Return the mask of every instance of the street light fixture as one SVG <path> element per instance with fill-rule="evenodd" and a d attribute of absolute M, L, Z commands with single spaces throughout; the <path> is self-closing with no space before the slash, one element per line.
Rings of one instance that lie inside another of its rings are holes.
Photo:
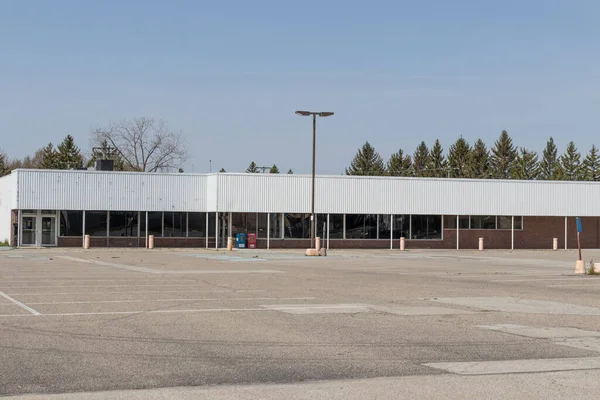
<path fill-rule="evenodd" d="M 312 189 L 311 212 L 311 249 L 315 248 L 315 205 L 315 170 L 316 148 L 316 117 L 327 117 L 335 114 L 332 112 L 322 112 L 300 111 L 296 111 L 295 114 L 302 116 L 312 116 L 313 120 L 313 129 L 312 152 Z"/>

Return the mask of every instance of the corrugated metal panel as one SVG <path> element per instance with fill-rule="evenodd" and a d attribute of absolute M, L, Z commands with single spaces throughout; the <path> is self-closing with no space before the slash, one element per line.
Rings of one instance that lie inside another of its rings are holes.
<path fill-rule="evenodd" d="M 102 210 L 128 211 L 132 210 L 155 211 L 183 211 L 206 210 L 206 175 L 114 172 L 88 171 L 80 171 L 20 170 L 19 175 L 19 207 L 23 209 Z"/>
<path fill-rule="evenodd" d="M 0 178 L 0 242 L 8 240 L 11 234 L 11 210 L 16 209 L 16 182 L 17 176 L 15 172 L 11 174 Z"/>
<path fill-rule="evenodd" d="M 197 175 L 191 174 L 153 174 L 116 172 L 20 170 L 18 174 L 19 208 L 43 209 L 185 211 L 280 212 L 310 212 L 311 196 L 311 177 L 307 175 L 232 174 Z M 318 176 L 316 182 L 316 213 L 434 214 L 554 216 L 600 216 L 600 182 L 563 182 L 433 179 L 373 177 Z"/>

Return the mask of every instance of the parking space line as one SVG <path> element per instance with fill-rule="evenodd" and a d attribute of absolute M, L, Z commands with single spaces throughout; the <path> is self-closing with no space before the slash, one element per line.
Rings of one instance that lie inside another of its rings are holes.
<path fill-rule="evenodd" d="M 7 295 L 16 296 L 30 296 L 53 295 L 68 295 L 101 294 L 127 294 L 150 293 L 240 293 L 259 292 L 263 292 L 266 290 L 239 290 L 235 291 L 227 290 L 214 290 L 210 291 L 204 290 L 170 290 L 166 291 L 130 291 L 116 292 L 98 291 L 76 292 L 63 292 L 57 293 L 53 292 L 37 293 L 11 293 Z"/>
<path fill-rule="evenodd" d="M 0 296 L 8 300 L 18 306 L 26 310 L 32 314 L 37 316 L 41 315 L 39 312 L 28 306 L 11 297 L 10 296 L 10 295 L 3 293 L 5 292 L 0 291 Z"/>
<path fill-rule="evenodd" d="M 124 311 L 106 312 L 60 313 L 36 314 L 42 317 L 71 316 L 87 316 L 118 315 L 126 315 L 149 314 L 164 313 L 162 314 L 171 313 L 199 313 L 222 312 L 254 312 L 258 311 L 267 312 L 271 312 L 275 311 L 263 308 L 217 308 L 215 309 L 192 309 L 170 310 L 159 310 L 137 311 Z M 18 315 L 4 314 L 0 314 L 0 317 L 29 317 L 34 316 L 29 314 Z"/>
<path fill-rule="evenodd" d="M 291 297 L 287 298 L 269 297 L 256 297 L 254 298 L 233 298 L 229 299 L 225 298 L 215 298 L 193 299 L 163 299 L 141 300 L 111 300 L 89 301 L 52 302 L 30 302 L 29 305 L 52 305 L 75 304 L 89 304 L 112 303 L 148 303 L 165 302 L 188 301 L 230 301 L 269 300 L 315 300 L 315 297 Z"/>

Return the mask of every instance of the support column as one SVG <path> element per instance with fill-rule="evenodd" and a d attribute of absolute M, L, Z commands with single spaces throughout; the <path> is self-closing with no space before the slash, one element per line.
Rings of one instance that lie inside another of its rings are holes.
<path fill-rule="evenodd" d="M 267 249 L 270 249 L 270 213 L 267 213 Z"/>
<path fill-rule="evenodd" d="M 86 212 L 84 209 L 83 213 L 82 230 L 82 247 L 84 247 L 85 243 L 85 239 L 86 225 L 85 220 L 86 222 Z"/>
<path fill-rule="evenodd" d="M 512 216 L 511 233 L 511 250 L 514 250 L 514 216 Z"/>
<path fill-rule="evenodd" d="M 217 210 L 216 214 L 215 229 L 216 227 L 215 238 L 215 249 L 218 249 L 219 239 L 219 213 Z"/>
<path fill-rule="evenodd" d="M 227 237 L 232 237 L 232 212 L 229 212 L 228 215 L 228 224 L 227 229 L 228 227 L 227 235 L 224 236 Z M 246 217 L 247 218 L 247 214 Z M 247 219 L 245 220 L 247 221 Z"/>
<path fill-rule="evenodd" d="M 148 211 L 146 211 L 145 216 L 146 223 L 145 226 L 145 247 L 148 248 L 149 246 L 149 242 L 148 244 L 149 239 L 149 235 L 148 220 L 149 220 L 148 215 L 149 215 Z"/>
<path fill-rule="evenodd" d="M 22 241 L 22 213 L 21 209 L 18 209 L 17 216 L 17 225 L 18 223 L 17 230 L 17 244 L 16 242 L 17 247 L 21 247 Z M 85 210 L 84 212 L 84 217 L 85 215 Z"/>
<path fill-rule="evenodd" d="M 327 250 L 331 249 L 330 248 L 330 215 L 328 212 L 327 217 Z"/>
<path fill-rule="evenodd" d="M 394 220 L 393 215 L 394 214 L 390 215 L 390 250 L 393 250 L 393 228 Z"/>
<path fill-rule="evenodd" d="M 107 215 L 106 214 L 107 221 L 106 240 L 107 247 L 110 247 L 110 211 L 106 211 Z"/>
<path fill-rule="evenodd" d="M 565 250 L 569 249 L 568 248 L 568 243 L 567 239 L 568 235 L 568 217 L 565 216 Z"/>
<path fill-rule="evenodd" d="M 343 238 L 345 241 L 346 237 L 346 214 L 343 214 Z"/>
<path fill-rule="evenodd" d="M 456 217 L 456 249 L 458 250 L 460 249 L 459 242 L 460 223 L 460 219 L 458 214 Z"/>
<path fill-rule="evenodd" d="M 205 232 L 205 248 L 208 249 L 209 231 L 209 213 L 207 212 L 204 214 L 206 215 L 205 222 L 206 227 Z"/>

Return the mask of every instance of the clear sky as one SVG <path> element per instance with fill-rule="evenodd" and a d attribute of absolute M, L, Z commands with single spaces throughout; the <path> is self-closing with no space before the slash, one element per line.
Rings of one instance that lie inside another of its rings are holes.
<path fill-rule="evenodd" d="M 461 135 L 471 143 L 480 137 L 490 146 L 504 128 L 518 144 L 540 152 L 550 134 L 562 150 L 573 139 L 583 153 L 594 143 L 600 147 L 598 124 L 600 113 L 600 1 L 590 0 L 503 0 L 323 1 L 241 0 L 0 0 L 0 145 L 11 157 L 23 157 L 50 142 L 58 142 L 71 133 L 80 147 L 89 151 L 89 134 L 92 129 L 119 120 L 142 116 L 166 119 L 172 129 L 185 134 L 191 159 L 183 166 L 186 172 L 208 172 L 210 158 L 214 170 L 243 171 L 252 159 L 259 165 L 277 164 L 282 171 L 311 172 L 311 119 L 294 116 L 294 110 L 334 111 L 336 115 L 318 122 L 317 173 L 341 174 L 359 147 L 368 139 L 385 158 L 402 147 L 411 153 L 422 139 L 430 145 L 439 137 L 445 150 Z"/>

